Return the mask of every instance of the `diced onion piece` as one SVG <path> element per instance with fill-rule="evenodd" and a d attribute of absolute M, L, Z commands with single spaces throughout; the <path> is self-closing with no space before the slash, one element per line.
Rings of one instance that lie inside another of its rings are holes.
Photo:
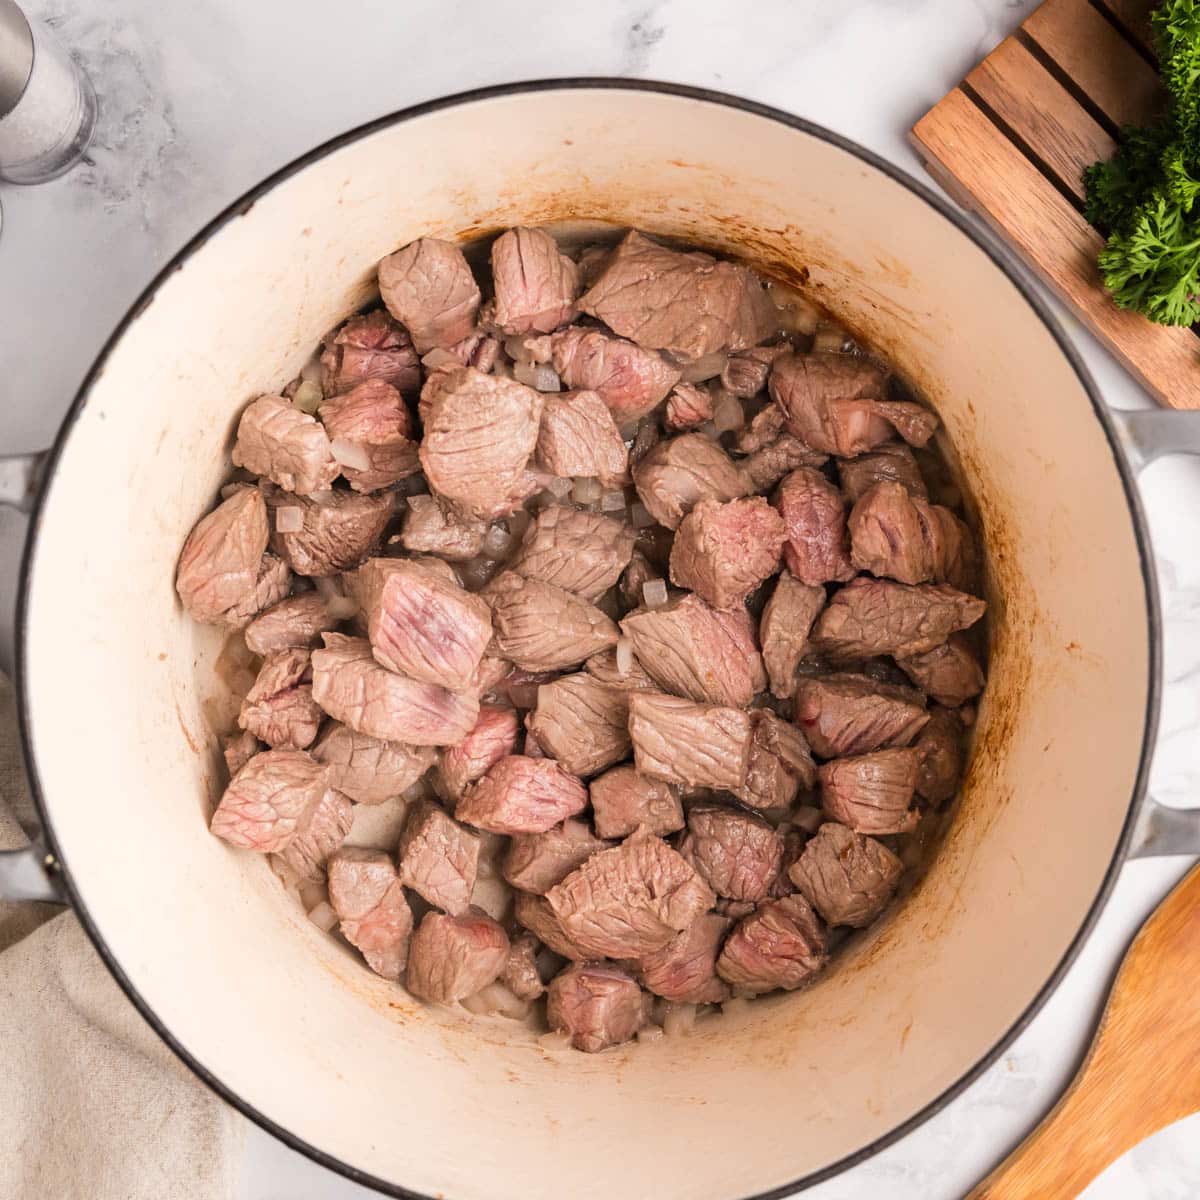
<path fill-rule="evenodd" d="M 580 504 L 591 504 L 599 501 L 602 494 L 602 488 L 597 479 L 593 477 L 578 477 L 574 482 L 572 493 L 573 499 Z"/>
<path fill-rule="evenodd" d="M 421 359 L 422 365 L 429 371 L 457 367 L 463 365 L 457 357 L 444 348 L 436 347 L 424 355 Z"/>
<path fill-rule="evenodd" d="M 325 884 L 308 881 L 303 881 L 299 889 L 299 898 L 306 913 L 313 909 L 323 901 L 327 901 L 328 897 L 327 889 Z"/>
<path fill-rule="evenodd" d="M 630 519 L 635 529 L 645 529 L 656 524 L 656 520 L 649 512 L 644 505 L 636 501 L 630 508 Z"/>
<path fill-rule="evenodd" d="M 736 1015 L 743 1014 L 749 1007 L 749 1002 L 746 998 L 738 997 L 733 997 L 723 1002 L 720 1007 L 723 1015 Z"/>
<path fill-rule="evenodd" d="M 835 353 L 842 353 L 846 351 L 850 339 L 845 331 L 835 326 L 825 326 L 816 332 L 812 348 L 814 352 Z"/>
<path fill-rule="evenodd" d="M 521 359 L 515 359 L 512 370 L 513 378 L 529 387 L 535 387 L 535 383 L 538 377 L 538 367 L 530 361 Z"/>
<path fill-rule="evenodd" d="M 503 342 L 503 350 L 514 363 L 528 363 L 533 361 L 532 348 L 526 344 L 527 340 L 526 335 L 512 335 L 505 338 Z"/>
<path fill-rule="evenodd" d="M 319 385 L 323 374 L 323 368 L 319 358 L 315 356 L 307 361 L 302 367 L 299 373 L 299 378 L 305 382 L 312 382 Z"/>
<path fill-rule="evenodd" d="M 497 1015 L 511 1019 L 522 1019 L 529 1014 L 529 1002 L 520 999 L 505 985 L 497 981 L 486 986 L 476 993 L 461 1001 L 462 1006 L 475 1015 Z"/>
<path fill-rule="evenodd" d="M 546 487 L 555 497 L 560 499 L 566 497 L 571 491 L 574 484 L 573 480 L 568 477 L 551 477 L 548 481 Z"/>
<path fill-rule="evenodd" d="M 561 390 L 561 381 L 557 373 L 549 365 L 521 360 L 516 362 L 513 367 L 513 377 L 520 382 L 541 392 L 557 392 Z"/>
<path fill-rule="evenodd" d="M 667 1007 L 663 1020 L 663 1030 L 666 1037 L 686 1036 L 692 1031 L 696 1020 L 697 1008 L 696 1004 L 678 1003 L 671 1003 Z"/>
<path fill-rule="evenodd" d="M 625 676 L 631 671 L 633 663 L 633 653 L 631 640 L 627 636 L 623 636 L 618 639 L 616 647 L 616 667 L 618 674 Z"/>
<path fill-rule="evenodd" d="M 662 579 L 652 579 L 643 583 L 643 596 L 646 606 L 652 609 L 663 607 L 667 602 L 668 594 L 666 581 Z"/>
<path fill-rule="evenodd" d="M 550 1052 L 565 1051 L 571 1048 L 570 1035 L 562 1031 L 553 1030 L 541 1035 L 538 1039 L 538 1044 L 542 1049 Z"/>
<path fill-rule="evenodd" d="M 697 427 L 696 432 L 700 433 L 711 440 L 718 440 L 720 435 L 713 421 L 708 421 Z"/>
<path fill-rule="evenodd" d="M 336 913 L 327 901 L 322 901 L 309 911 L 308 917 L 318 928 L 327 933 L 333 930 L 339 921 Z"/>
<path fill-rule="evenodd" d="M 768 288 L 779 311 L 780 323 L 785 330 L 808 336 L 814 334 L 821 320 L 820 310 L 807 299 L 792 289 L 776 283 L 769 283 Z"/>
<path fill-rule="evenodd" d="M 344 439 L 334 438 L 331 443 L 331 452 L 333 457 L 342 467 L 354 470 L 365 471 L 371 467 L 370 458 L 365 448 L 359 443 Z"/>
<path fill-rule="evenodd" d="M 494 559 L 499 558 L 506 554 L 511 547 L 513 535 L 500 524 L 491 526 L 484 538 L 483 545 L 483 551 L 486 556 Z"/>
<path fill-rule="evenodd" d="M 615 512 L 623 510 L 626 505 L 626 498 L 622 490 L 604 492 L 600 498 L 600 508 L 602 512 Z"/>
<path fill-rule="evenodd" d="M 638 1042 L 651 1042 L 663 1040 L 664 1032 L 661 1026 L 653 1024 L 647 1024 L 637 1031 L 636 1038 Z"/>
<path fill-rule="evenodd" d="M 304 526 L 304 509 L 299 506 L 281 506 L 275 509 L 275 523 L 276 531 L 280 533 L 292 533 L 301 531 Z"/>
<path fill-rule="evenodd" d="M 698 383 L 719 376 L 725 368 L 729 356 L 721 351 L 694 360 L 682 366 L 682 381 L 690 383 Z"/>
<path fill-rule="evenodd" d="M 220 498 L 225 501 L 240 491 L 244 489 L 246 485 L 238 482 L 232 482 L 223 486 L 220 490 Z"/>
<path fill-rule="evenodd" d="M 314 579 L 315 586 L 325 605 L 326 611 L 333 620 L 338 621 L 349 620 L 355 617 L 359 611 L 358 601 L 344 593 L 333 577 L 319 577 Z"/>
<path fill-rule="evenodd" d="M 809 833 L 815 833 L 823 821 L 822 809 L 810 806 L 799 806 L 792 814 L 792 821 L 793 825 Z"/>
<path fill-rule="evenodd" d="M 324 399 L 320 385 L 314 381 L 306 379 L 298 387 L 293 398 L 293 406 L 310 415 L 315 414 Z"/>
<path fill-rule="evenodd" d="M 744 423 L 744 411 L 738 398 L 727 392 L 722 392 L 713 412 L 713 424 L 718 433 L 723 433 L 741 428 Z"/>

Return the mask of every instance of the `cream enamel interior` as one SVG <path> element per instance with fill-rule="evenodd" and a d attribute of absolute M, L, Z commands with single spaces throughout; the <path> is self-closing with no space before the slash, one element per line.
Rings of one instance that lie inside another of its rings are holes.
<path fill-rule="evenodd" d="M 1035 313 L 989 257 L 924 201 L 843 149 L 760 115 L 677 94 L 595 89 L 520 92 L 446 107 L 365 136 L 298 170 L 221 228 L 169 278 L 116 344 L 66 442 L 42 515 L 27 607 L 27 691 L 36 767 L 55 836 L 83 902 L 120 968 L 181 1046 L 246 1103 L 314 1148 L 398 1187 L 459 1200 L 642 1195 L 729 1200 L 795 1182 L 886 1135 L 962 1077 L 1018 1019 L 1064 955 L 1102 884 L 1131 801 L 1142 743 L 1148 684 L 1147 604 L 1132 521 L 1108 444 L 1078 378 Z M 876 340 L 936 405 L 971 485 L 989 545 L 994 599 L 992 676 L 960 817 L 925 882 L 811 989 L 705 1024 L 695 1036 L 593 1056 L 547 1056 L 506 1025 L 421 1009 L 323 936 L 289 903 L 262 859 L 231 850 L 204 831 L 219 781 L 213 661 L 220 640 L 184 616 L 172 590 L 177 550 L 227 473 L 231 429 L 242 405 L 290 379 L 325 331 L 368 298 L 375 261 L 417 235 L 463 236 L 508 225 L 577 217 L 613 220 L 808 269 L 820 298 Z"/>

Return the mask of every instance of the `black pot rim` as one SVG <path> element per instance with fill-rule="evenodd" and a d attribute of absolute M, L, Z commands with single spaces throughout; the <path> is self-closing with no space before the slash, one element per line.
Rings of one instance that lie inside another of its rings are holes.
<path fill-rule="evenodd" d="M 27 655 L 27 622 L 30 587 L 44 505 L 65 445 L 113 349 L 169 277 L 202 248 L 212 236 L 276 186 L 328 154 L 377 131 L 444 109 L 513 95 L 564 90 L 613 90 L 664 94 L 734 108 L 793 128 L 849 153 L 910 191 L 968 238 L 1001 270 L 1042 322 L 1079 378 L 1107 439 L 1126 497 L 1136 538 L 1147 605 L 1149 673 L 1143 744 L 1129 811 L 1111 861 L 1085 919 L 1063 957 L 1020 1016 L 991 1049 L 932 1101 L 883 1136 L 832 1164 L 785 1185 L 731 1200 L 779 1200 L 840 1174 L 900 1140 L 946 1106 L 984 1073 L 1035 1017 L 1076 958 L 1111 893 L 1127 851 L 1146 786 L 1157 731 L 1161 677 L 1161 617 L 1148 527 L 1132 472 L 1123 455 L 1115 428 L 1088 370 L 1013 253 L 930 188 L 878 154 L 815 123 L 773 107 L 722 92 L 675 83 L 598 76 L 554 78 L 477 88 L 408 107 L 358 126 L 301 155 L 246 192 L 194 235 L 155 276 L 117 325 L 85 377 L 61 425 L 49 453 L 33 511 L 20 570 L 16 631 L 16 661 L 20 733 L 32 794 L 49 850 L 57 858 L 64 884 L 74 910 L 113 978 L 157 1034 L 200 1080 L 243 1115 L 300 1154 L 354 1182 L 400 1200 L 430 1200 L 434 1198 L 380 1179 L 311 1145 L 259 1112 L 195 1059 L 175 1037 L 123 971 L 84 904 L 60 850 L 38 773 L 30 730 Z"/>

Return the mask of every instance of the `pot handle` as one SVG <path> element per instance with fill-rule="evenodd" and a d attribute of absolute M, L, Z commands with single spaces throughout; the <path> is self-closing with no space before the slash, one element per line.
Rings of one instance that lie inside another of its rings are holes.
<path fill-rule="evenodd" d="M 68 900 L 60 878 L 57 860 L 36 842 L 24 848 L 0 852 L 0 900 L 15 901 L 37 901 L 66 905 Z"/>
<path fill-rule="evenodd" d="M 32 508 L 41 474 L 48 452 L 12 456 L 0 456 L 0 505 L 13 507 L 22 512 L 29 512 Z"/>
<path fill-rule="evenodd" d="M 1109 410 L 1122 446 L 1130 463 L 1138 473 L 1155 460 L 1170 454 L 1200 455 L 1200 414 L 1158 409 L 1154 410 Z M 1129 858 L 1141 857 L 1200 854 L 1200 809 L 1179 809 L 1165 806 L 1148 795 L 1143 802 L 1133 834 Z"/>

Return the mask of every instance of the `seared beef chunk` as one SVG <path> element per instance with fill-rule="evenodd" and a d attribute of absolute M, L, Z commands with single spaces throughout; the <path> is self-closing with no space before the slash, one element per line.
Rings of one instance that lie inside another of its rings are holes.
<path fill-rule="evenodd" d="M 835 593 L 817 621 L 812 634 L 821 651 L 837 661 L 853 661 L 880 655 L 908 657 L 926 652 L 942 644 L 954 632 L 970 627 L 984 615 L 986 602 L 945 585 L 908 586 L 888 581 L 859 577 Z"/>
<path fill-rule="evenodd" d="M 244 636 L 247 647 L 252 653 L 265 657 L 290 649 L 311 648 L 320 644 L 320 634 L 335 629 L 338 622 L 330 615 L 324 599 L 318 593 L 305 593 L 284 599 L 261 613 L 245 629 Z"/>
<path fill-rule="evenodd" d="M 634 656 L 626 670 L 621 669 L 622 664 L 618 662 L 616 650 L 609 650 L 593 656 L 585 663 L 586 672 L 600 682 L 627 690 L 656 690 L 657 686 Z"/>
<path fill-rule="evenodd" d="M 622 765 L 613 768 L 591 781 L 589 790 L 596 830 L 604 838 L 621 838 L 631 835 L 642 825 L 657 835 L 664 835 L 684 828 L 684 814 L 677 789 L 670 784 L 642 775 L 632 765 Z"/>
<path fill-rule="evenodd" d="M 538 940 L 529 934 L 521 934 L 510 940 L 510 949 L 500 980 L 518 999 L 535 1000 L 546 991 L 536 961 Z"/>
<path fill-rule="evenodd" d="M 368 633 L 375 659 L 382 665 L 413 680 L 438 683 L 454 691 L 467 689 L 492 636 L 490 611 L 486 602 L 418 562 L 394 559 L 372 559 L 359 572 L 359 596 L 367 621 Z"/>
<path fill-rule="evenodd" d="M 327 343 L 321 357 L 323 391 L 327 397 L 349 391 L 367 380 L 381 380 L 405 394 L 415 394 L 419 389 L 421 380 L 418 357 L 407 332 L 381 308 L 364 315 L 353 317 L 345 323 Z"/>
<path fill-rule="evenodd" d="M 865 675 L 846 673 L 820 677 L 806 677 L 799 680 L 796 691 L 795 718 L 813 750 L 825 759 L 858 755 L 882 748 L 909 745 L 928 720 L 921 694 L 907 688 L 886 684 Z"/>
<path fill-rule="evenodd" d="M 785 343 L 771 346 L 758 346 L 731 354 L 720 376 L 721 386 L 737 398 L 747 399 L 753 397 L 766 387 L 771 366 L 777 358 L 788 352 L 789 348 Z"/>
<path fill-rule="evenodd" d="M 217 624 L 232 624 L 236 629 L 244 625 L 255 615 L 249 612 L 243 620 L 231 619 L 231 614 L 242 609 L 248 599 L 254 595 L 269 535 L 266 507 L 260 492 L 252 488 L 243 488 L 234 492 L 213 511 L 199 521 L 187 538 L 180 556 L 176 580 L 176 588 L 186 610 L 195 621 Z"/>
<path fill-rule="evenodd" d="M 508 937 L 498 923 L 478 908 L 468 908 L 462 915 L 454 916 L 431 910 L 424 917 L 411 939 L 406 980 L 408 990 L 420 999 L 445 1004 L 464 999 L 496 980 L 506 964 L 509 947 Z"/>
<path fill-rule="evenodd" d="M 552 365 L 567 388 L 595 391 L 600 395 L 618 423 L 622 425 L 646 416 L 664 399 L 680 378 L 680 371 L 657 354 L 643 349 L 636 344 L 595 329 L 572 327 L 554 335 L 552 341 Z"/>
<path fill-rule="evenodd" d="M 930 719 L 914 746 L 918 762 L 916 781 L 916 791 L 929 802 L 939 805 L 951 799 L 958 789 L 963 772 L 965 755 L 963 726 L 957 716 L 945 709 L 936 707 L 931 712 Z"/>
<path fill-rule="evenodd" d="M 241 417 L 232 456 L 234 464 L 260 476 L 269 478 L 285 491 L 305 495 L 328 489 L 339 474 L 340 468 L 331 451 L 330 439 L 321 424 L 282 397 L 264 395 L 248 406 Z"/>
<path fill-rule="evenodd" d="M 628 691 L 624 688 L 603 683 L 588 673 L 576 673 L 543 685 L 538 690 L 537 707 L 526 722 L 542 750 L 574 775 L 591 776 L 628 757 L 632 747 L 628 732 Z"/>
<path fill-rule="evenodd" d="M 784 556 L 788 570 L 801 582 L 812 585 L 852 579 L 856 571 L 850 559 L 846 528 L 846 513 L 842 496 L 818 470 L 801 468 L 788 475 L 781 483 L 775 500 L 786 529 Z"/>
<path fill-rule="evenodd" d="M 321 405 L 319 415 L 331 442 L 331 448 L 341 460 L 341 471 L 353 490 L 367 494 L 389 487 L 419 470 L 418 453 L 411 416 L 398 390 L 382 380 L 368 380 L 349 392 Z"/>
<path fill-rule="evenodd" d="M 966 639 L 958 635 L 952 635 L 945 643 L 923 654 L 897 659 L 898 664 L 918 688 L 939 704 L 952 708 L 960 706 L 980 693 L 984 684 L 983 672 Z"/>
<path fill-rule="evenodd" d="M 291 571 L 287 563 L 273 554 L 267 553 L 262 557 L 253 590 L 224 614 L 221 623 L 235 629 L 240 629 L 262 612 L 280 602 L 287 594 L 292 584 Z"/>
<path fill-rule="evenodd" d="M 582 964 L 569 967 L 551 981 L 547 995 L 547 1018 L 551 1028 L 567 1033 L 574 1048 L 591 1053 L 630 1040 L 646 1021 L 646 999 L 635 981 L 619 968 L 605 964 Z"/>
<path fill-rule="evenodd" d="M 768 709 L 756 709 L 751 712 L 752 736 L 745 784 L 734 792 L 746 805 L 761 810 L 774 810 L 791 806 L 801 788 L 810 789 L 816 781 L 816 768 L 803 734 L 794 726 L 782 720 Z"/>
<path fill-rule="evenodd" d="M 542 230 L 519 227 L 509 230 L 496 239 L 490 252 L 495 294 L 494 325 L 506 334 L 549 333 L 570 321 L 575 312 L 574 302 L 580 290 L 579 270 L 575 262 L 560 252 L 554 239 Z"/>
<path fill-rule="evenodd" d="M 726 501 L 745 496 L 751 489 L 743 473 L 717 444 L 702 434 L 688 433 L 660 443 L 648 452 L 633 468 L 633 479 L 642 503 L 656 521 L 672 530 L 677 528 L 685 515 L 702 499 Z"/>
<path fill-rule="evenodd" d="M 723 941 L 732 923 L 729 918 L 715 913 L 705 913 L 696 918 L 690 925 L 659 950 L 642 957 L 638 965 L 642 985 L 652 992 L 668 1000 L 681 1003 L 718 1004 L 729 998 L 729 986 L 716 975 L 716 961 Z"/>
<path fill-rule="evenodd" d="M 680 844 L 680 852 L 695 868 L 717 895 L 733 899 L 757 902 L 766 898 L 779 873 L 783 850 L 783 839 L 766 821 L 754 814 L 735 808 L 712 805 L 696 805 L 688 812 L 687 833 Z"/>
<path fill-rule="evenodd" d="M 969 530 L 950 510 L 911 496 L 902 484 L 885 480 L 871 488 L 855 505 L 849 519 L 853 563 L 860 569 L 909 584 L 946 581 L 961 588 L 970 582 L 972 555 Z"/>
<path fill-rule="evenodd" d="M 697 596 L 687 595 L 657 609 L 642 609 L 622 619 L 621 630 L 628 637 L 638 662 L 663 689 L 696 700 L 738 707 L 748 705 L 755 694 L 765 689 L 766 681 L 762 660 L 755 643 L 752 620 L 744 610 L 725 613 L 716 611 Z"/>
<path fill-rule="evenodd" d="M 461 250 L 448 242 L 423 237 L 382 260 L 379 265 L 378 280 L 382 299 L 389 312 L 407 329 L 418 353 L 423 354 L 436 347 L 447 348 L 467 337 L 474 329 L 481 299 L 480 292 Z"/>
<path fill-rule="evenodd" d="M 851 503 L 856 502 L 876 484 L 887 481 L 899 483 L 913 496 L 923 499 L 927 498 L 927 489 L 911 449 L 904 442 L 887 442 L 872 452 L 852 459 L 840 460 L 838 465 L 842 489 Z"/>
<path fill-rule="evenodd" d="M 827 461 L 827 456 L 810 448 L 799 439 L 785 432 L 763 448 L 751 454 L 740 464 L 753 491 L 767 491 L 791 472 L 801 468 L 818 467 Z"/>
<path fill-rule="evenodd" d="M 651 562 L 641 550 L 635 549 L 628 565 L 622 573 L 619 584 L 619 592 L 621 603 L 627 611 L 640 607 L 644 602 L 644 585 L 648 582 L 663 578 L 663 572 Z"/>
<path fill-rule="evenodd" d="M 567 934 L 545 897 L 519 891 L 515 894 L 513 916 L 519 924 L 531 932 L 553 952 L 572 961 L 583 961 L 592 956 Z"/>
<path fill-rule="evenodd" d="M 237 774 L 262 748 L 257 738 L 247 731 L 243 731 L 237 734 L 228 735 L 222 739 L 222 752 L 230 779 Z"/>
<path fill-rule="evenodd" d="M 563 477 L 592 477 L 608 488 L 625 482 L 628 475 L 628 452 L 612 414 L 596 391 L 573 391 L 560 396 L 548 395 L 544 401 L 536 451 L 539 464 L 552 475 Z"/>
<path fill-rule="evenodd" d="M 828 959 L 825 931 L 809 903 L 798 893 L 765 902 L 736 926 L 727 938 L 717 962 L 717 973 L 740 994 L 753 995 L 779 988 L 794 990 L 824 967 Z"/>
<path fill-rule="evenodd" d="M 691 589 L 715 608 L 725 610 L 741 608 L 750 592 L 777 570 L 785 536 L 784 522 L 764 498 L 756 497 L 720 503 L 701 500 L 681 522 L 672 546 L 670 561 L 671 580 L 678 586 Z"/>
<path fill-rule="evenodd" d="M 329 789 L 325 769 L 306 752 L 297 750 L 268 750 L 255 755 L 233 777 L 211 819 L 211 832 L 235 846 L 269 853 L 282 851 L 304 826 Z"/>
<path fill-rule="evenodd" d="M 875 449 L 897 433 L 912 445 L 923 446 L 937 429 L 938 420 L 932 412 L 912 403 L 884 401 L 885 372 L 866 359 L 835 353 L 781 356 L 773 366 L 769 382 L 770 395 L 784 413 L 788 430 L 814 449 L 848 458 Z"/>
<path fill-rule="evenodd" d="M 423 799 L 410 804 L 398 850 L 400 880 L 430 903 L 454 915 L 461 915 L 469 906 L 477 875 L 481 843 L 479 835 L 467 829 L 449 816 L 436 803 Z"/>
<path fill-rule="evenodd" d="M 436 752 L 431 748 L 384 741 L 355 731 L 337 722 L 330 722 L 312 749 L 313 758 L 326 766 L 329 783 L 357 803 L 373 805 L 400 795 L 421 778 L 433 763 Z"/>
<path fill-rule="evenodd" d="M 275 522 L 272 548 L 285 559 L 293 571 L 300 575 L 316 577 L 329 577 L 356 567 L 376 549 L 393 512 L 394 498 L 389 492 L 364 495 L 334 489 L 317 499 L 287 495 L 268 489 L 265 494 Z M 280 531 L 279 526 L 281 509 L 301 509 L 302 527 L 298 530 Z"/>
<path fill-rule="evenodd" d="M 791 436 L 785 434 L 785 422 L 782 410 L 772 403 L 754 415 L 750 422 L 734 434 L 734 448 L 739 454 L 750 455 L 757 453 L 769 447 L 782 436 Z"/>
<path fill-rule="evenodd" d="M 461 341 L 449 348 L 448 352 L 464 366 L 470 366 L 484 374 L 491 373 L 496 363 L 500 348 L 499 342 L 496 338 L 477 329 Z"/>
<path fill-rule="evenodd" d="M 472 368 L 456 368 L 431 374 L 423 389 L 420 404 L 425 433 L 420 448 L 420 463 L 433 490 L 476 517 L 488 519 L 513 512 L 535 487 L 525 468 L 536 446 L 543 401 L 539 393 L 514 380 L 483 374 Z"/>
<path fill-rule="evenodd" d="M 489 832 L 511 834 L 545 832 L 564 819 L 579 814 L 587 805 L 587 790 L 581 781 L 550 759 L 511 755 L 496 762 L 479 781 L 468 788 L 455 811 L 459 819 Z"/>
<path fill-rule="evenodd" d="M 610 847 L 612 843 L 597 838 L 584 820 L 568 819 L 542 833 L 514 835 L 503 863 L 502 871 L 504 879 L 514 887 L 526 892 L 543 895 L 583 863 L 594 853 Z"/>
<path fill-rule="evenodd" d="M 462 512 L 430 495 L 414 495 L 409 497 L 400 537 L 403 547 L 413 553 L 432 554 L 451 561 L 467 561 L 480 554 L 487 529 L 487 522 Z"/>
<path fill-rule="evenodd" d="M 820 586 L 803 584 L 785 569 L 781 574 L 773 592 L 764 609 L 760 624 L 760 635 L 763 661 L 770 680 L 772 694 L 781 700 L 795 694 L 797 666 L 808 650 L 810 630 L 825 602 L 825 589 Z"/>
<path fill-rule="evenodd" d="M 362 952 L 370 968 L 385 979 L 398 980 L 406 965 L 413 922 L 411 909 L 390 857 L 382 851 L 356 848 L 342 848 L 331 856 L 327 865 L 330 903 L 340 920 L 340 930 L 349 942 Z"/>
<path fill-rule="evenodd" d="M 486 598 L 491 607 L 497 646 L 501 655 L 524 669 L 532 671 L 556 670 L 577 665 L 601 650 L 614 646 L 618 639 L 617 627 L 603 612 L 577 595 L 543 581 L 527 579 L 514 572 L 507 572 L 488 585 Z"/>
<path fill-rule="evenodd" d="M 804 897 L 830 926 L 845 925 L 861 928 L 871 923 L 886 905 L 895 890 L 902 868 L 900 860 L 881 843 L 834 822 L 825 822 L 808 842 L 800 856 L 790 869 L 790 878 Z"/>
<path fill-rule="evenodd" d="M 302 879 L 311 883 L 319 883 L 325 880 L 327 860 L 343 843 L 350 830 L 353 818 L 353 805 L 347 797 L 330 788 L 298 829 L 296 834 L 279 853 L 279 857 Z"/>
<path fill-rule="evenodd" d="M 758 344 L 778 328 L 779 318 L 760 281 L 746 268 L 696 252 L 681 252 L 662 247 L 633 230 L 620 243 L 579 303 L 581 310 L 597 318 L 617 333 L 651 349 L 664 349 L 692 360 L 721 350 L 741 350 Z"/>
<path fill-rule="evenodd" d="M 825 812 L 833 819 L 860 833 L 876 835 L 910 832 L 916 826 L 920 814 L 910 810 L 918 776 L 919 756 L 916 748 L 882 750 L 860 756 L 837 759 L 823 765 L 819 771 L 822 802 Z"/>
<path fill-rule="evenodd" d="M 570 939 L 596 957 L 637 958 L 662 947 L 715 902 L 715 896 L 689 863 L 660 839 L 644 829 L 614 848 L 596 853 L 547 893 L 547 901 Z"/>
<path fill-rule="evenodd" d="M 324 649 L 313 651 L 313 697 L 325 712 L 357 732 L 385 740 L 425 746 L 454 745 L 469 733 L 478 716 L 478 702 L 473 694 L 455 694 L 435 684 L 414 681 L 381 667 L 373 657 L 369 641 L 326 633 Z"/>
<path fill-rule="evenodd" d="M 304 681 L 310 672 L 310 655 L 308 650 L 284 650 L 266 659 L 255 682 L 243 700 L 238 719 L 239 726 L 275 749 L 307 749 L 315 739 L 323 714 L 313 700 L 311 683 Z"/>
<path fill-rule="evenodd" d="M 480 778 L 497 762 L 513 753 L 519 727 L 517 715 L 513 709 L 491 705 L 481 705 L 476 723 L 465 739 L 439 752 L 439 772 L 448 795 L 455 799 L 461 796 L 466 787 Z"/>
<path fill-rule="evenodd" d="M 609 516 L 562 506 L 552 506 L 540 511 L 527 529 L 510 567 L 520 575 L 562 588 L 594 603 L 618 580 L 633 553 L 636 531 Z"/>
<path fill-rule="evenodd" d="M 747 772 L 751 735 L 750 719 L 746 713 L 738 709 L 694 703 L 674 696 L 638 691 L 630 694 L 630 730 L 637 768 L 643 774 L 690 788 L 705 787 L 734 790 L 743 786 Z"/>
<path fill-rule="evenodd" d="M 713 406 L 711 394 L 703 388 L 691 383 L 678 383 L 667 400 L 662 423 L 668 430 L 677 432 L 695 428 L 713 419 Z"/>

